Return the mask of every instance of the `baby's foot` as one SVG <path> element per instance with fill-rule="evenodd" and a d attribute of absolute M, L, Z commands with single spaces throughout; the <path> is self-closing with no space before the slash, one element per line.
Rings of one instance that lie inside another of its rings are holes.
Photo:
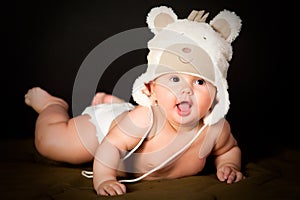
<path fill-rule="evenodd" d="M 124 100 L 112 95 L 104 93 L 105 92 L 97 92 L 92 101 L 92 105 L 96 105 L 106 103 L 120 103 L 124 102 Z"/>
<path fill-rule="evenodd" d="M 50 105 L 57 104 L 61 105 L 62 106 L 66 109 L 68 109 L 68 104 L 63 100 L 59 98 L 55 97 L 51 95 L 47 92 L 39 87 L 35 87 L 29 90 L 28 91 L 26 95 L 25 93 L 25 102 L 27 105 L 32 107 L 35 111 L 39 113 L 43 111 L 44 109 Z"/>

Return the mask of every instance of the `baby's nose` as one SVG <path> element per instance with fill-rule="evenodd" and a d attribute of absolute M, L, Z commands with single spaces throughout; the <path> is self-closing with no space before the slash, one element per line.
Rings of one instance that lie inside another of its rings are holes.
<path fill-rule="evenodd" d="M 184 94 L 192 95 L 193 94 L 192 89 L 188 86 L 184 86 L 186 87 L 182 88 L 181 93 Z"/>

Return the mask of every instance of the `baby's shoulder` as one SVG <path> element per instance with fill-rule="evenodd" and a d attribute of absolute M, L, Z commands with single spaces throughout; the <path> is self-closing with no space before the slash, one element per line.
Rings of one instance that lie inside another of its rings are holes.
<path fill-rule="evenodd" d="M 134 109 L 129 112 L 128 113 L 127 118 L 129 119 L 135 124 L 141 127 L 149 127 L 151 120 L 151 112 L 150 108 L 142 106 L 136 106 Z"/>
<path fill-rule="evenodd" d="M 219 131 L 218 135 L 216 139 L 216 144 L 214 150 L 216 154 L 220 154 L 227 151 L 229 149 L 233 146 L 237 145 L 237 142 L 233 135 L 231 131 L 230 125 L 228 121 L 224 119 L 217 124 L 216 125 L 215 129 L 218 129 Z"/>
<path fill-rule="evenodd" d="M 227 138 L 231 136 L 230 124 L 229 123 L 225 118 L 223 118 L 216 123 L 207 127 L 206 127 L 204 132 L 206 141 L 211 141 L 211 143 L 216 144 L 217 144 L 223 141 L 227 140 Z"/>
<path fill-rule="evenodd" d="M 216 123 L 207 127 L 206 129 L 210 132 L 210 134 L 214 133 L 217 136 L 219 136 L 223 134 L 230 134 L 231 132 L 231 130 L 229 122 L 224 118 L 223 118 Z"/>
<path fill-rule="evenodd" d="M 116 125 L 113 130 L 113 131 L 118 130 L 118 132 L 122 132 L 128 136 L 135 138 L 139 138 L 143 137 L 151 125 L 151 114 L 149 108 L 141 106 L 136 106 L 135 108 L 130 111 L 123 114 L 121 118 L 117 121 Z"/>
<path fill-rule="evenodd" d="M 136 146 L 140 139 L 144 137 L 151 124 L 149 109 L 146 107 L 139 106 L 135 106 L 134 109 L 124 113 L 119 117 L 115 120 L 115 124 L 111 129 L 106 138 L 110 140 L 113 144 L 117 146 L 121 149 L 124 149 L 129 150 Z"/>

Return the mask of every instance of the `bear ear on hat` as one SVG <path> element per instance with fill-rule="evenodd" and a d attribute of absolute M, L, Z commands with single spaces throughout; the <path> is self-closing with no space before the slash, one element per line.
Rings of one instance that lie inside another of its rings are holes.
<path fill-rule="evenodd" d="M 213 29 L 217 32 L 219 32 L 224 39 L 228 42 L 230 43 L 234 41 L 237 36 L 238 36 L 241 29 L 241 19 L 233 12 L 231 12 L 227 10 L 223 10 L 210 21 L 210 24 Z"/>
<path fill-rule="evenodd" d="M 178 18 L 171 8 L 165 6 L 162 6 L 158 7 L 152 8 L 148 14 L 147 19 L 146 21 L 150 30 L 155 34 L 159 33 L 158 32 L 169 24 L 174 23 Z"/>

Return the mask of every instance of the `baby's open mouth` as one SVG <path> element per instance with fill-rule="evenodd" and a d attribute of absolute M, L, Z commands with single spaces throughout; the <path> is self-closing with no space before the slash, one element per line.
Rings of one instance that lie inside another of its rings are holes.
<path fill-rule="evenodd" d="M 181 116 L 185 116 L 190 114 L 192 105 L 190 102 L 186 101 L 183 101 L 179 103 L 177 104 L 176 104 L 178 111 L 178 112 Z"/>
<path fill-rule="evenodd" d="M 185 101 L 184 101 L 182 102 L 181 102 L 176 105 L 180 111 L 183 111 L 191 108 L 191 104 L 189 102 Z"/>

